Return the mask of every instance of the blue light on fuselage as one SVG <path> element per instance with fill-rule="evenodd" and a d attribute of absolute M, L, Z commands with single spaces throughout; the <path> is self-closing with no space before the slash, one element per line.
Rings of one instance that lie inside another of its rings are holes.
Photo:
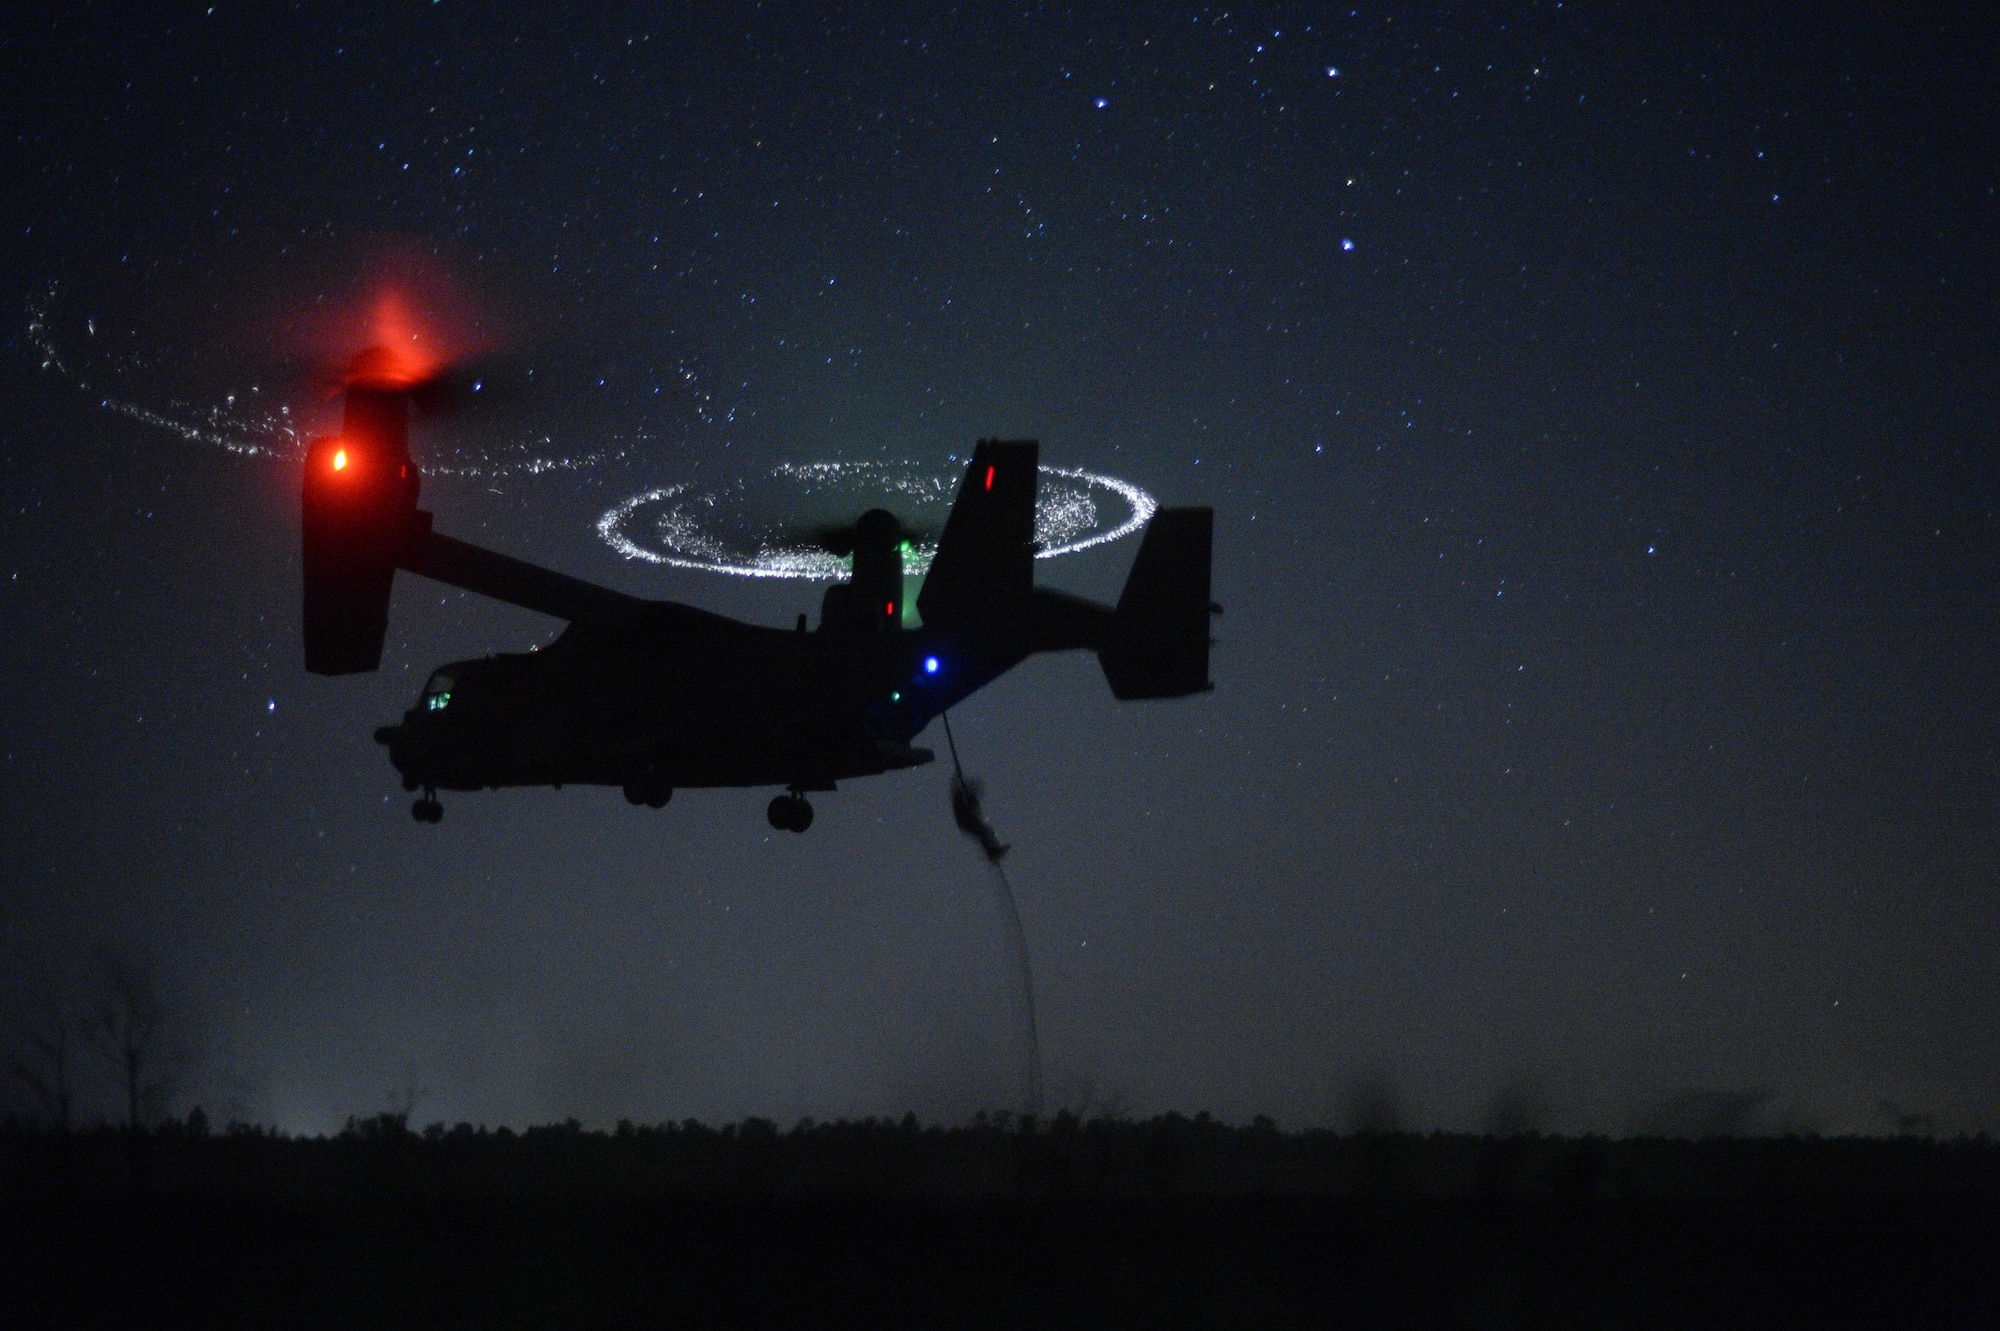
<path fill-rule="evenodd" d="M 931 657 L 926 657 L 924 661 L 924 669 L 927 674 L 936 674 L 940 667 L 939 659 L 933 656 Z"/>

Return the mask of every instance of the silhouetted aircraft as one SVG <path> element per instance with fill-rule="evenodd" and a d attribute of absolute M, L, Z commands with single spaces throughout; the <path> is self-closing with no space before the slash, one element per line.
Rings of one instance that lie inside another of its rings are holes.
<path fill-rule="evenodd" d="M 433 824 L 443 815 L 436 791 L 576 783 L 619 786 L 631 803 L 663 807 L 676 787 L 784 787 L 767 811 L 773 827 L 802 833 L 814 818 L 806 793 L 833 790 L 837 781 L 929 763 L 933 752 L 910 743 L 934 717 L 1037 651 L 1094 650 L 1118 699 L 1181 697 L 1208 689 L 1212 509 L 1161 509 L 1150 522 L 1116 608 L 1033 586 L 1037 443 L 989 441 L 978 443 L 917 600 L 922 627 L 903 628 L 903 527 L 890 512 L 872 509 L 832 540 L 852 558 L 852 580 L 827 588 L 817 631 L 759 627 L 681 604 L 635 598 L 444 536 L 417 506 L 421 479 L 409 451 L 410 404 L 432 390 L 380 347 L 358 355 L 348 372 L 342 433 L 308 446 L 303 485 L 304 644 L 307 670 L 329 676 L 379 668 L 393 578 L 398 568 L 568 621 L 568 628 L 545 649 L 447 664 L 433 673 L 402 722 L 375 732 L 416 800 L 412 815 Z"/>

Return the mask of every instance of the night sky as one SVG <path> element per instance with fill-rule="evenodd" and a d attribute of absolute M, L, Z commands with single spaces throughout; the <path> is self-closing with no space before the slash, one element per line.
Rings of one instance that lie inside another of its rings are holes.
<path fill-rule="evenodd" d="M 1038 437 L 1045 464 L 1094 469 L 1216 513 L 1214 693 L 1173 703 L 1116 704 L 1090 656 L 1037 657 L 955 711 L 956 737 L 1003 837 L 1037 976 L 1050 1102 L 1342 1126 L 1371 1097 L 1413 1127 L 1476 1128 L 1507 1103 L 1545 1129 L 1628 1131 L 1686 1092 L 1765 1092 L 1752 1127 L 1884 1131 L 1884 1099 L 1952 1131 L 2000 1128 L 2000 673 L 1995 51 L 1971 14 L 1589 5 L 873 8 L 499 6 L 62 6 L 1 32 L 0 316 L 0 1016 L 89 1003 L 106 953 L 151 958 L 177 1017 L 178 1106 L 314 1132 L 410 1101 L 421 1123 L 968 1115 L 1020 1103 L 1009 958 L 983 861 L 950 821 L 946 764 L 845 784 L 802 838 L 767 827 L 764 791 L 684 791 L 658 813 L 593 787 L 448 796 L 442 826 L 419 826 L 371 730 L 398 717 L 437 663 L 550 640 L 559 624 L 402 575 L 380 675 L 308 677 L 300 649 L 296 441 L 335 420 L 303 346 L 392 269 L 480 346 L 485 397 L 418 430 L 439 530 L 609 584 L 778 626 L 819 607 L 819 585 L 695 573 L 621 559 L 594 530 L 601 512 L 648 487 L 756 479 L 780 461 L 874 460 L 949 472 L 977 437 Z M 1135 541 L 1037 565 L 1044 585 L 1115 600 Z"/>

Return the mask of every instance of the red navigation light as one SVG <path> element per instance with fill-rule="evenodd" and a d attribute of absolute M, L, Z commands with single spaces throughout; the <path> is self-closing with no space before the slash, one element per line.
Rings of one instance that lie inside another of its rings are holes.
<path fill-rule="evenodd" d="M 985 472 L 984 483 L 984 487 L 987 492 L 991 491 L 994 484 L 996 468 L 992 465 L 989 465 Z"/>
<path fill-rule="evenodd" d="M 893 601 L 885 602 L 885 616 L 893 617 L 895 612 L 895 606 Z"/>
<path fill-rule="evenodd" d="M 332 460 L 332 468 L 336 471 L 344 470 L 347 466 L 349 461 L 347 452 L 344 448 L 336 451 Z"/>

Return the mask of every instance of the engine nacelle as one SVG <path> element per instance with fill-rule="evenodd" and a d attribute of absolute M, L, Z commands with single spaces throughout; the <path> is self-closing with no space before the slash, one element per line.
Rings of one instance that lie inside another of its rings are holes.
<path fill-rule="evenodd" d="M 906 538 L 895 516 L 885 510 L 875 509 L 863 514 L 851 532 L 843 534 L 843 545 L 851 538 L 851 547 L 840 552 L 852 555 L 852 575 L 849 582 L 828 587 L 822 601 L 822 627 L 847 632 L 887 632 L 903 627 L 903 556 Z"/>
<path fill-rule="evenodd" d="M 308 671 L 327 675 L 372 671 L 379 667 L 395 570 L 421 525 L 417 512 L 420 478 L 408 450 L 408 391 L 357 381 L 348 390 L 343 434 L 316 440 L 307 448 L 302 492 L 305 662 Z"/>

